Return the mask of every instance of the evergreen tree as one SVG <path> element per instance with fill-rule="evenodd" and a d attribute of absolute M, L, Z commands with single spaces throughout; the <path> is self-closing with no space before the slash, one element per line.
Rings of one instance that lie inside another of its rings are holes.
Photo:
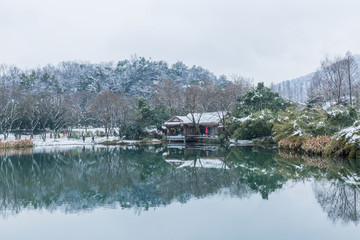
<path fill-rule="evenodd" d="M 255 112 L 267 109 L 276 112 L 280 110 L 284 110 L 292 104 L 280 97 L 278 93 L 271 92 L 271 89 L 264 86 L 264 83 L 260 82 L 262 83 L 258 83 L 257 87 L 250 90 L 247 93 L 240 97 L 238 105 L 233 112 L 233 116 L 238 117 L 246 117 Z"/>

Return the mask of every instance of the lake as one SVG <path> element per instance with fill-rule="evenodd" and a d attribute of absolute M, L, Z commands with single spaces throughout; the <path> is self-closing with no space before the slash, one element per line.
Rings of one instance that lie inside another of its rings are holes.
<path fill-rule="evenodd" d="M 178 146 L 127 146 L 123 147 L 113 147 L 61 148 L 30 150 L 23 152 L 0 152 L 0 239 L 169 239 L 358 239 L 360 232 L 359 224 L 360 216 L 360 166 L 359 161 L 298 156 L 287 153 L 279 153 L 277 149 L 257 147 L 232 147 L 228 149 L 215 146 L 192 146 L 185 148 Z"/>

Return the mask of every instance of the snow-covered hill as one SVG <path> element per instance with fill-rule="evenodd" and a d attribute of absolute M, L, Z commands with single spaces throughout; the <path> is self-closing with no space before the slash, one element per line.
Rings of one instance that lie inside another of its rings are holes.
<path fill-rule="evenodd" d="M 303 103 L 307 100 L 308 96 L 308 89 L 310 88 L 311 82 L 315 74 L 315 72 L 313 72 L 308 74 L 291 80 L 287 80 L 274 85 L 273 87 L 273 91 L 277 92 L 283 97 L 289 99 L 294 100 L 298 102 Z M 355 60 L 358 64 L 360 67 L 360 55 L 353 55 L 353 56 Z"/>
<path fill-rule="evenodd" d="M 308 89 L 315 74 L 315 72 L 314 72 L 301 77 L 300 77 L 290 80 L 284 81 L 280 83 L 273 86 L 274 91 L 279 93 L 282 97 L 300 102 L 302 103 L 305 102 L 308 96 Z"/>
<path fill-rule="evenodd" d="M 170 80 L 181 86 L 187 86 L 193 83 L 197 83 L 201 85 L 212 83 L 223 87 L 231 83 L 224 75 L 217 77 L 210 71 L 199 66 L 194 66 L 190 67 L 179 61 L 170 65 L 164 61 L 155 61 L 141 57 L 134 57 L 129 60 L 123 60 L 116 63 L 112 62 L 107 62 L 96 64 L 85 62 L 62 62 L 55 66 L 53 65 L 25 70 L 20 69 L 14 66 L 0 65 L 0 81 L 12 86 L 22 86 L 22 88 L 35 94 L 42 92 L 67 93 L 72 92 L 90 92 L 94 94 L 98 94 L 104 91 L 110 91 L 124 93 L 132 96 L 147 97 L 151 97 L 154 85 L 163 80 Z"/>

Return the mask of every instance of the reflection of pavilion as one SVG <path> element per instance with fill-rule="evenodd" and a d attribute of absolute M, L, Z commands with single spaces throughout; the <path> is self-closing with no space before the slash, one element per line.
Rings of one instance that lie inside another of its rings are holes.
<path fill-rule="evenodd" d="M 177 168 L 191 167 L 198 168 L 209 168 L 226 169 L 230 168 L 224 163 L 224 157 L 218 156 L 218 152 L 216 147 L 195 147 L 191 148 L 177 147 L 168 147 L 167 152 L 163 155 L 166 162 L 172 165 Z"/>
<path fill-rule="evenodd" d="M 224 169 L 228 169 L 230 168 L 226 166 L 225 162 L 219 159 L 210 159 L 198 158 L 200 159 L 192 160 L 186 160 L 170 159 L 164 160 L 167 162 L 171 164 L 177 168 L 191 167 L 200 168 L 213 168 Z"/>

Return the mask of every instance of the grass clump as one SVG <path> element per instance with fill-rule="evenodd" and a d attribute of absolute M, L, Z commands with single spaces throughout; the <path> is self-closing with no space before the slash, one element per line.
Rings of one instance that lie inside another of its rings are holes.
<path fill-rule="evenodd" d="M 303 144 L 306 140 L 306 138 L 301 136 L 296 137 L 292 136 L 294 137 L 289 137 L 278 141 L 278 147 L 283 150 L 297 151 L 301 151 L 302 150 L 302 146 Z"/>
<path fill-rule="evenodd" d="M 27 139 L 23 139 L 25 140 L 10 141 L 2 142 L 0 139 L 0 149 L 13 149 L 28 148 L 32 148 L 34 145 L 32 141 L 33 140 Z"/>
<path fill-rule="evenodd" d="M 305 140 L 301 147 L 305 152 L 309 154 L 322 155 L 324 154 L 327 144 L 331 141 L 331 137 L 327 136 L 316 136 L 318 137 L 313 137 Z"/>

